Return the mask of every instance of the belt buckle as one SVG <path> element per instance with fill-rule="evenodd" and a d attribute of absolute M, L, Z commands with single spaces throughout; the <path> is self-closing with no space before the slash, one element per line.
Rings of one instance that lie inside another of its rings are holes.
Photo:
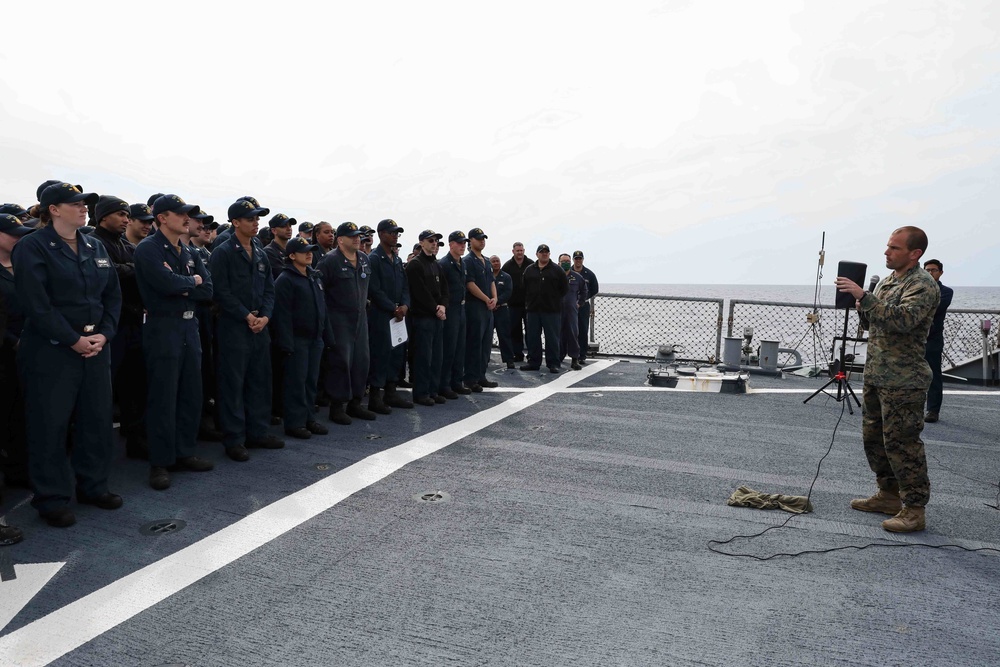
<path fill-rule="evenodd" d="M 182 314 L 182 319 L 187 320 L 193 319 L 194 315 L 194 311 L 192 310 L 187 310 L 189 311 L 184 311 Z"/>
<path fill-rule="evenodd" d="M 83 326 L 83 333 L 88 334 L 93 334 L 96 329 L 96 325 L 90 324 L 88 324 Z"/>

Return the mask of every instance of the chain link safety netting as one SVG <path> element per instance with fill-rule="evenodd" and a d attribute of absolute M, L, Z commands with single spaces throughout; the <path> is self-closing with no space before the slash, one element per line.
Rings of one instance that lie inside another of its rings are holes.
<path fill-rule="evenodd" d="M 594 298 L 592 337 L 599 345 L 599 354 L 647 357 L 653 358 L 661 345 L 673 345 L 680 358 L 719 360 L 720 356 L 721 335 L 723 320 L 723 300 L 679 297 L 658 297 L 601 293 Z"/>

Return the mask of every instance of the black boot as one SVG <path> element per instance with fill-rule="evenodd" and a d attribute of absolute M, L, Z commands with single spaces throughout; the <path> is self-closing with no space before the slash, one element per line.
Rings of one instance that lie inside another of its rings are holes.
<path fill-rule="evenodd" d="M 387 406 L 395 408 L 408 409 L 412 409 L 414 406 L 413 402 L 406 399 L 397 392 L 396 385 L 392 383 L 386 383 L 384 401 Z"/>
<path fill-rule="evenodd" d="M 386 415 L 391 414 L 392 410 L 383 400 L 382 395 L 382 390 L 372 387 L 370 390 L 368 404 L 368 410 L 369 410 L 378 414 Z"/>
<path fill-rule="evenodd" d="M 351 417 L 345 412 L 343 403 L 330 401 L 329 416 L 330 421 L 340 425 L 350 425 L 352 421 Z"/>
<path fill-rule="evenodd" d="M 376 414 L 362 406 L 359 398 L 353 398 L 348 402 L 346 410 L 347 414 L 351 417 L 367 420 L 376 420 Z"/>

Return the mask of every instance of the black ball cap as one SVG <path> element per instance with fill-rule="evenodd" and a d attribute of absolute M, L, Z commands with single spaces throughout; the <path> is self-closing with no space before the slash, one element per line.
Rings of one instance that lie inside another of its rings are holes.
<path fill-rule="evenodd" d="M 371 238 L 376 231 L 367 225 L 362 225 L 359 229 L 363 236 Z"/>
<path fill-rule="evenodd" d="M 278 213 L 271 217 L 268 223 L 269 228 L 281 228 L 293 225 L 297 223 L 296 219 L 288 217 L 286 214 Z"/>
<path fill-rule="evenodd" d="M 379 222 L 377 226 L 377 231 L 380 233 L 396 233 L 400 234 L 404 232 L 403 228 L 399 227 L 395 221 L 391 219 L 386 219 Z"/>
<path fill-rule="evenodd" d="M 269 209 L 259 207 L 255 202 L 248 199 L 240 199 L 233 203 L 228 210 L 228 217 L 230 221 L 240 218 L 248 218 L 265 216 L 270 213 Z"/>
<path fill-rule="evenodd" d="M 572 255 L 573 259 L 584 259 L 584 255 L 582 251 L 578 250 L 575 250 Z"/>
<path fill-rule="evenodd" d="M 200 213 L 200 209 L 197 205 L 191 204 L 186 204 L 179 196 L 171 194 L 167 194 L 157 198 L 152 207 L 152 213 L 154 218 L 162 213 L 169 212 L 174 212 L 179 214 L 196 215 Z"/>
<path fill-rule="evenodd" d="M 317 246 L 309 244 L 306 240 L 300 237 L 292 238 L 286 245 L 285 250 L 286 257 L 294 253 L 309 252 L 311 253 Z"/>
<path fill-rule="evenodd" d="M 13 215 L 19 218 L 25 218 L 30 217 L 26 210 L 18 204 L 14 203 L 5 203 L 0 206 L 0 214 L 6 214 Z"/>
<path fill-rule="evenodd" d="M 130 208 L 128 203 L 121 199 L 113 196 L 103 195 L 99 197 L 95 210 L 94 219 L 99 223 L 104 217 L 120 211 L 124 211 L 130 213 Z"/>
<path fill-rule="evenodd" d="M 0 232 L 5 233 L 18 238 L 35 231 L 35 229 L 23 225 L 18 217 L 14 215 L 4 213 L 0 215 Z"/>
<path fill-rule="evenodd" d="M 41 197 L 44 190 L 48 187 L 52 185 L 60 184 L 62 181 L 54 180 L 48 180 L 39 185 L 36 191 L 36 200 L 41 201 Z M 82 190 L 82 186 L 80 189 Z"/>
<path fill-rule="evenodd" d="M 129 207 L 130 213 L 130 217 L 134 220 L 138 220 L 146 222 L 150 222 L 155 219 L 149 207 L 147 204 L 137 203 L 132 205 Z"/>
<path fill-rule="evenodd" d="M 147 199 L 147 206 L 152 207 L 157 199 L 165 195 L 163 193 L 156 193 L 152 195 Z"/>
<path fill-rule="evenodd" d="M 448 238 L 448 242 L 459 242 L 464 243 L 468 241 L 468 240 L 464 233 L 460 230 L 456 230 L 451 233 Z"/>
<path fill-rule="evenodd" d="M 100 196 L 95 193 L 83 193 L 81 187 L 67 183 L 57 183 L 47 187 L 42 191 L 40 199 L 40 204 L 44 209 L 49 206 L 84 201 L 89 206 L 96 204 Z"/>
<path fill-rule="evenodd" d="M 549 247 L 545 244 L 542 244 L 537 247 L 536 253 L 549 253 L 550 251 Z"/>
<path fill-rule="evenodd" d="M 337 226 L 336 235 L 338 237 L 353 237 L 363 235 L 363 233 L 355 223 L 351 222 L 344 222 Z"/>
<path fill-rule="evenodd" d="M 481 228 L 475 228 L 470 230 L 468 234 L 468 238 L 480 240 L 487 239 L 488 237 Z"/>
<path fill-rule="evenodd" d="M 314 223 L 305 221 L 298 226 L 297 230 L 298 232 L 307 233 L 311 232 L 314 228 Z"/>
<path fill-rule="evenodd" d="M 428 229 L 423 231 L 419 235 L 418 240 L 421 241 L 431 238 L 434 238 L 439 240 L 443 238 L 442 234 L 440 234 Z"/>

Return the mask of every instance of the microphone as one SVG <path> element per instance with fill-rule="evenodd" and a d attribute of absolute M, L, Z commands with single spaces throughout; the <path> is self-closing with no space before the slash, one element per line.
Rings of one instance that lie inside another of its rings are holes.
<path fill-rule="evenodd" d="M 878 284 L 880 279 L 878 275 L 872 274 L 870 282 L 867 292 L 873 293 Z"/>

